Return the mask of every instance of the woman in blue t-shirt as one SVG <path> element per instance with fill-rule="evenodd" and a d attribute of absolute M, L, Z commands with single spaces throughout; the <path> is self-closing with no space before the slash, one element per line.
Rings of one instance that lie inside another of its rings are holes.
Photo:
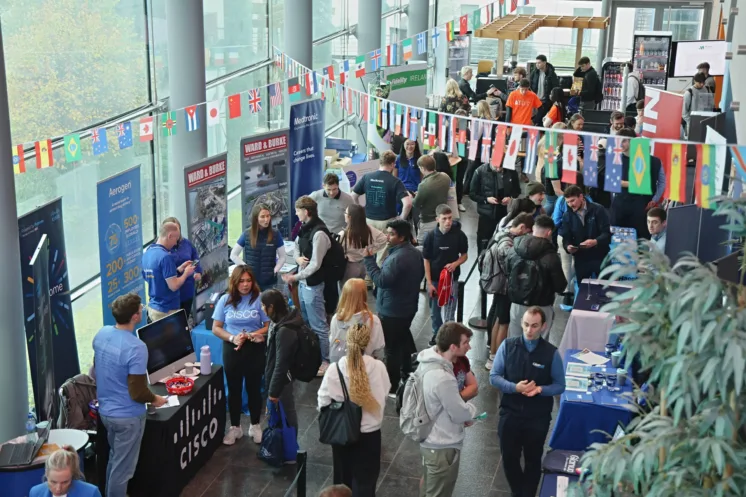
<path fill-rule="evenodd" d="M 230 445 L 243 436 L 240 425 L 241 405 L 242 401 L 241 388 L 244 381 L 248 400 L 251 422 L 249 433 L 255 443 L 261 443 L 262 431 L 259 423 L 262 406 L 261 385 L 265 362 L 265 339 L 268 331 L 269 319 L 262 309 L 259 297 L 261 290 L 250 267 L 245 265 L 236 267 L 230 277 L 227 293 L 220 298 L 213 312 L 213 333 L 224 341 L 222 354 L 228 390 L 228 404 L 231 425 L 223 440 L 223 444 Z"/>
<path fill-rule="evenodd" d="M 417 140 L 407 139 L 404 144 L 399 155 L 397 157 L 393 174 L 401 180 L 407 190 L 413 193 L 416 192 L 421 181 L 421 173 L 416 161 L 420 158 L 421 154 Z"/>

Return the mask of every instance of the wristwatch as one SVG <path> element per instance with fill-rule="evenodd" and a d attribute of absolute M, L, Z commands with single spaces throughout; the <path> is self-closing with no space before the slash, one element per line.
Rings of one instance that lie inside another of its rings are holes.
<path fill-rule="evenodd" d="M 234 343 L 234 341 L 235 335 L 230 335 L 229 340 L 230 343 Z"/>

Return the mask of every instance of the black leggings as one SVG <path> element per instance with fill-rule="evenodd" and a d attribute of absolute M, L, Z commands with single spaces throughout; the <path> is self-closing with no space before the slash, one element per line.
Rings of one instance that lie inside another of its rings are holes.
<path fill-rule="evenodd" d="M 380 429 L 369 433 L 361 433 L 358 441 L 347 446 L 332 445 L 333 461 L 333 484 L 346 484 L 352 491 L 352 495 L 359 497 L 374 497 L 376 485 L 380 470 L 381 445 L 382 441 Z"/>
<path fill-rule="evenodd" d="M 183 301 L 181 302 L 180 307 L 181 309 L 185 310 L 187 319 L 192 315 L 193 299 L 188 299 L 190 300 Z"/>
<path fill-rule="evenodd" d="M 248 405 L 250 413 L 251 424 L 259 424 L 263 403 L 261 392 L 262 381 L 265 364 L 265 344 L 246 341 L 239 351 L 235 351 L 235 345 L 229 342 L 223 342 L 223 364 L 227 380 L 228 394 L 228 404 L 231 426 L 240 426 L 240 420 L 242 400 L 242 383 L 246 382 L 245 387 L 248 398 Z"/>

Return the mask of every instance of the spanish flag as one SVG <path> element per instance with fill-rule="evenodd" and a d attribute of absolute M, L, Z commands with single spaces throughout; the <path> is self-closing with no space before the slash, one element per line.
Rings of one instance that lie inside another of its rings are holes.
<path fill-rule="evenodd" d="M 716 195 L 715 178 L 715 167 L 714 146 L 703 144 L 697 146 L 697 162 L 695 182 L 695 190 L 696 204 L 700 207 L 705 208 L 709 208 L 713 205 L 712 198 Z"/>
<path fill-rule="evenodd" d="M 37 169 L 41 169 L 45 167 L 53 167 L 53 158 L 52 145 L 51 140 L 43 140 L 35 142 L 36 161 L 36 165 Z"/>
<path fill-rule="evenodd" d="M 680 202 L 684 202 L 686 198 L 686 182 L 687 146 L 680 144 L 672 144 L 670 151 L 670 162 L 668 170 L 668 175 L 669 180 L 666 185 L 666 189 L 664 196 L 670 200 Z"/>
<path fill-rule="evenodd" d="M 20 174 L 26 172 L 25 164 L 24 151 L 23 145 L 17 145 L 13 147 L 13 158 L 12 156 L 14 170 L 14 174 Z"/>

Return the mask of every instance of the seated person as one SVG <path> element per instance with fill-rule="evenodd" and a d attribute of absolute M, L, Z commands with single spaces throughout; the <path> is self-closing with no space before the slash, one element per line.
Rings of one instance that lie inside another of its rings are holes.
<path fill-rule="evenodd" d="M 45 464 L 45 482 L 35 486 L 30 490 L 29 497 L 101 497 L 101 493 L 97 487 L 84 481 L 80 468 L 79 457 L 72 446 L 64 446 L 48 457 Z"/>

